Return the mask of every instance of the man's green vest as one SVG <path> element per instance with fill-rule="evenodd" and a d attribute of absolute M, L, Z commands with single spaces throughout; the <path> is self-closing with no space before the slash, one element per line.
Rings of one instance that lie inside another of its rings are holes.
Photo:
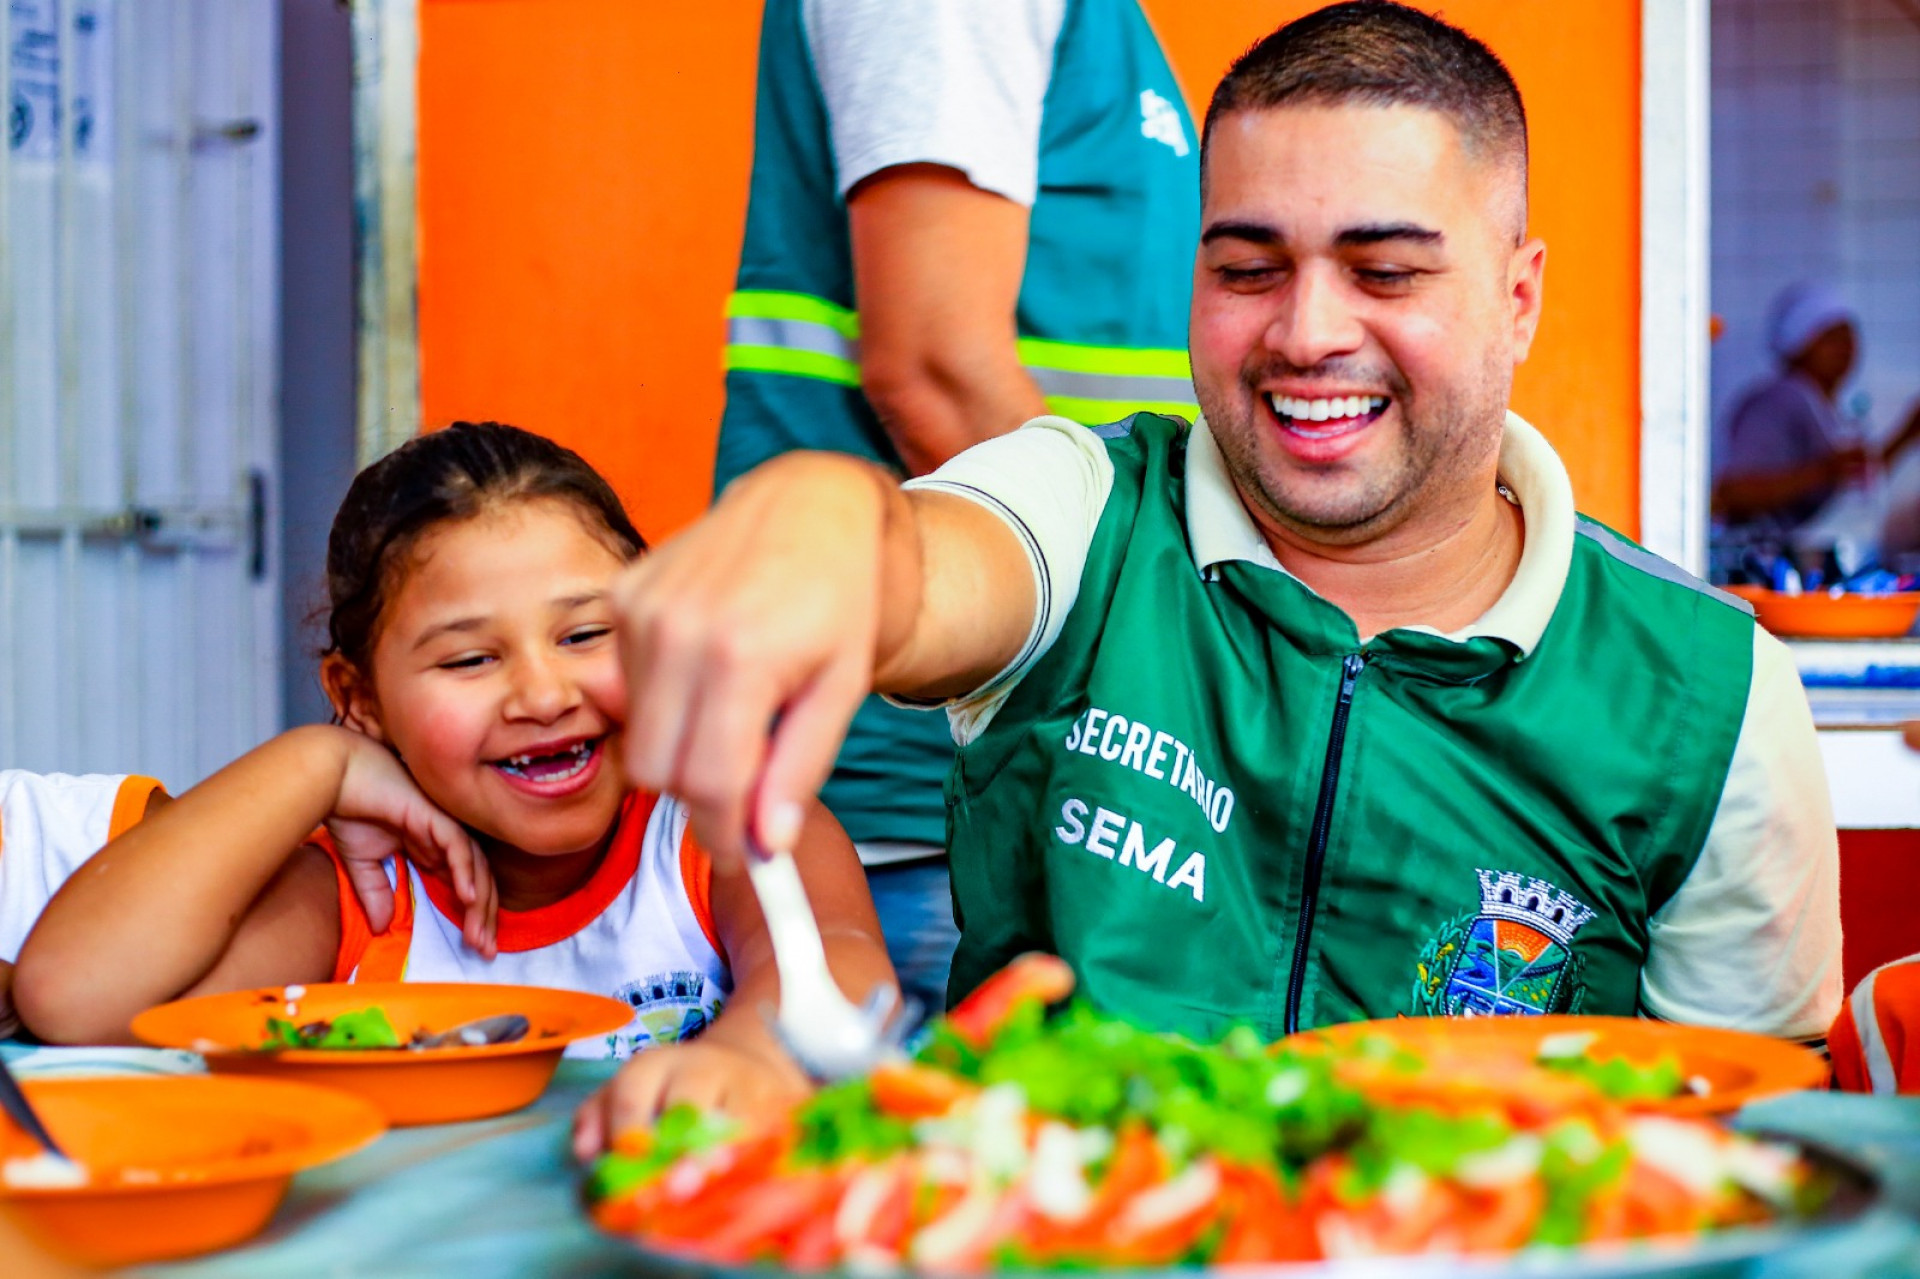
<path fill-rule="evenodd" d="M 1037 197 L 1030 211 L 1028 256 L 1016 307 L 1019 357 L 1055 412 L 1088 423 L 1112 422 L 1145 407 L 1192 416 L 1193 397 L 1185 345 L 1193 250 L 1198 234 L 1198 141 L 1175 79 L 1136 0 L 1067 0 L 1041 120 Z M 899 468 L 897 455 L 859 388 L 858 334 L 847 210 L 837 191 L 827 116 L 805 36 L 800 0 L 768 0 L 763 17 L 750 197 L 737 287 L 728 304 L 727 393 L 716 459 L 715 489 L 776 454 L 799 448 L 844 451 Z M 902 710 L 872 698 L 860 709 L 823 799 L 856 840 L 938 844 L 944 835 L 939 789 L 953 755 L 943 717 Z"/>
<path fill-rule="evenodd" d="M 1493 637 L 1458 641 L 1403 629 L 1361 643 L 1351 618 L 1287 574 L 1240 561 L 1196 571 L 1185 520 L 1186 424 L 1146 413 L 1105 431 L 1116 474 L 1075 603 L 1061 635 L 974 743 L 961 750 L 948 786 L 953 873 L 962 937 L 950 988 L 956 998 L 1022 950 L 1054 950 L 1074 964 L 1082 991 L 1102 1007 L 1155 1026 L 1207 1037 L 1244 1022 L 1267 1036 L 1348 1020 L 1441 1013 L 1635 1012 L 1651 917 L 1685 881 L 1708 836 L 1744 716 L 1752 665 L 1753 618 L 1738 604 L 1600 525 L 1581 519 L 1564 595 L 1531 654 Z"/>

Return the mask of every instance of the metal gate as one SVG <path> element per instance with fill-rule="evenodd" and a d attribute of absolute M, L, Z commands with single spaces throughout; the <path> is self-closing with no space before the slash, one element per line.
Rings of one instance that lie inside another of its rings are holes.
<path fill-rule="evenodd" d="M 0 99 L 9 105 L 7 149 L 0 156 L 0 767 L 153 773 L 176 789 L 191 784 L 277 729 L 278 585 L 267 505 L 273 498 L 276 394 L 276 6 L 263 0 L 0 0 Z"/>

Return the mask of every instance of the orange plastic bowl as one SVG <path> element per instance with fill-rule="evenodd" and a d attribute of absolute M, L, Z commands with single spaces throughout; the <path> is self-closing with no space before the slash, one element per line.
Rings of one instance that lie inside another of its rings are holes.
<path fill-rule="evenodd" d="M 31 1188 L 0 1183 L 0 1203 L 30 1236 L 50 1251 L 87 1266 L 110 1267 L 188 1256 L 235 1244 L 262 1230 L 281 1201 L 294 1172 L 344 1156 L 369 1144 L 387 1129 L 378 1109 L 363 1099 L 326 1089 L 273 1080 L 209 1077 L 25 1079 L 22 1086 L 55 1139 L 91 1173 L 88 1185 L 69 1188 Z M 37 1144 L 9 1121 L 0 1119 L 0 1160 L 25 1159 L 41 1153 Z"/>
<path fill-rule="evenodd" d="M 1704 1081 L 1708 1091 L 1655 1102 L 1637 1103 L 1635 1108 L 1687 1115 L 1727 1114 L 1763 1096 L 1827 1086 L 1828 1064 L 1818 1053 L 1792 1043 L 1757 1034 L 1624 1017 L 1545 1015 L 1531 1016 L 1408 1018 L 1340 1024 L 1298 1034 L 1286 1042 L 1306 1048 L 1318 1043 L 1345 1047 L 1360 1039 L 1383 1038 L 1419 1054 L 1423 1048 L 1456 1059 L 1535 1060 L 1544 1039 L 1567 1034 L 1591 1035 L 1587 1053 L 1596 1059 L 1623 1058 L 1644 1066 L 1670 1053 L 1678 1059 L 1683 1077 Z"/>
<path fill-rule="evenodd" d="M 414 1125 L 474 1119 L 510 1112 L 531 1103 L 543 1092 L 569 1042 L 614 1032 L 630 1024 L 634 1010 L 619 1000 L 570 991 L 511 985 L 400 982 L 316 984 L 302 988 L 273 987 L 181 1000 L 144 1011 L 132 1021 L 133 1034 L 149 1044 L 201 1051 L 215 1073 L 269 1076 L 346 1090 L 372 1101 L 393 1125 Z M 527 1038 L 512 1044 L 420 1050 L 300 1051 L 262 1052 L 252 1048 L 266 1040 L 268 1018 L 285 1018 L 303 1024 L 372 1006 L 381 1007 L 403 1041 L 417 1031 L 438 1032 L 487 1016 L 519 1012 L 532 1022 Z M 287 990 L 297 991 L 290 1016 Z"/>
<path fill-rule="evenodd" d="M 1829 595 L 1817 592 L 1792 595 L 1757 587 L 1741 585 L 1724 588 L 1753 604 L 1759 624 L 1778 635 L 1811 638 L 1889 638 L 1907 635 L 1920 613 L 1920 592 Z"/>

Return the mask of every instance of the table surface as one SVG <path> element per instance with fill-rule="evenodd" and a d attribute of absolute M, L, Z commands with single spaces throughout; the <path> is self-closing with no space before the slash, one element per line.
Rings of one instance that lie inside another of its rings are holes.
<path fill-rule="evenodd" d="M 525 1110 L 490 1120 L 394 1130 L 355 1156 L 301 1174 L 267 1230 L 245 1246 L 190 1261 L 142 1268 L 144 1279 L 293 1279 L 310 1276 L 585 1277 L 635 1273 L 635 1255 L 589 1226 L 578 1201 L 582 1172 L 567 1149 L 572 1109 L 613 1072 L 610 1063 L 565 1061 L 543 1098 Z M 1834 1239 L 1834 1245 L 1738 1272 L 1770 1279 L 1832 1279 L 1856 1275 L 1920 1275 L 1920 1157 L 1920 1100 L 1808 1092 L 1757 1103 L 1741 1115 L 1741 1125 L 1824 1143 L 1862 1159 L 1882 1173 L 1886 1200 L 1906 1215 L 1892 1229 Z"/>
<path fill-rule="evenodd" d="M 265 1232 L 246 1245 L 192 1261 L 144 1268 L 139 1273 L 152 1279 L 292 1279 L 297 1276 L 460 1276 L 464 1279 L 528 1276 L 580 1277 L 632 1273 L 632 1253 L 591 1227 L 578 1202 L 582 1172 L 568 1148 L 572 1110 L 614 1071 L 612 1063 L 563 1061 L 551 1086 L 535 1105 L 510 1115 L 476 1122 L 394 1129 L 361 1153 L 296 1176 L 288 1197 Z"/>

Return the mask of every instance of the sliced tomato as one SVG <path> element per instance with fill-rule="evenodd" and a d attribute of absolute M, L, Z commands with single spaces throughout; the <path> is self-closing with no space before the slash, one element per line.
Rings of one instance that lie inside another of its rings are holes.
<path fill-rule="evenodd" d="M 1032 1002 L 1050 1004 L 1068 997 L 1076 984 L 1071 967 L 1057 956 L 1036 952 L 1021 955 L 983 982 L 948 1014 L 948 1026 L 974 1048 L 984 1047 L 1017 1007 Z"/>
<path fill-rule="evenodd" d="M 916 1233 L 929 1223 L 945 1216 L 966 1194 L 964 1186 L 948 1184 L 920 1183 L 910 1191 L 908 1221 L 909 1229 Z"/>
<path fill-rule="evenodd" d="M 791 1145 L 786 1134 L 738 1143 L 702 1178 L 693 1181 L 686 1174 L 700 1164 L 685 1161 L 669 1171 L 656 1185 L 660 1193 L 652 1203 L 643 1226 L 649 1236 L 665 1242 L 697 1243 L 731 1219 L 735 1197 L 780 1177 L 779 1164 Z"/>
<path fill-rule="evenodd" d="M 903 1163 L 899 1171 L 893 1192 L 884 1200 L 868 1225 L 862 1242 L 897 1253 L 904 1247 L 911 1217 L 913 1182 L 910 1172 Z"/>
<path fill-rule="evenodd" d="M 1499 1252 L 1517 1250 L 1529 1240 L 1545 1203 L 1545 1188 L 1537 1177 L 1529 1173 L 1490 1190 L 1474 1192 L 1468 1196 L 1459 1220 L 1462 1236 L 1462 1247 L 1470 1251 Z"/>
<path fill-rule="evenodd" d="M 965 1192 L 948 1211 L 916 1231 L 907 1253 L 915 1268 L 947 1273 L 975 1273 L 985 1268 L 997 1244 L 1017 1236 L 1026 1211 L 1018 1194 L 979 1183 Z"/>
<path fill-rule="evenodd" d="M 640 1230 L 652 1205 L 642 1198 L 644 1192 L 637 1190 L 629 1193 L 603 1199 L 591 1205 L 590 1214 L 599 1228 L 614 1234 L 631 1234 Z"/>
<path fill-rule="evenodd" d="M 1706 1225 L 1705 1204 L 1701 1197 L 1674 1178 L 1642 1160 L 1636 1159 L 1629 1165 L 1623 1184 L 1622 1220 L 1628 1238 L 1644 1238 L 1697 1232 Z"/>
<path fill-rule="evenodd" d="M 843 1255 L 863 1251 L 899 1254 L 910 1226 L 913 1192 L 912 1168 L 909 1158 L 897 1157 L 861 1168 L 852 1175 L 836 1209 L 833 1224 L 837 1244 Z"/>
<path fill-rule="evenodd" d="M 844 1173 L 831 1178 L 832 1184 L 822 1191 L 818 1208 L 785 1232 L 781 1260 L 784 1267 L 795 1270 L 820 1270 L 832 1266 L 843 1253 L 834 1228 L 838 1204 L 851 1178 Z"/>
<path fill-rule="evenodd" d="M 1111 1260 L 1120 1265 L 1163 1266 L 1179 1260 L 1195 1248 L 1204 1234 L 1220 1217 L 1223 1185 L 1216 1165 L 1198 1161 L 1179 1175 L 1131 1198 L 1114 1224 Z"/>
<path fill-rule="evenodd" d="M 943 1116 L 959 1101 L 980 1091 L 975 1085 L 952 1074 L 908 1061 L 882 1063 L 867 1079 L 874 1105 L 881 1112 L 908 1119 Z"/>
<path fill-rule="evenodd" d="M 1057 1222 L 1032 1214 L 1026 1222 L 1021 1240 L 1036 1259 L 1089 1260 L 1105 1256 L 1112 1245 L 1115 1224 L 1128 1203 L 1138 1194 L 1165 1180 L 1169 1160 L 1146 1124 L 1134 1120 L 1121 1127 L 1104 1177 L 1096 1188 L 1088 1213 L 1075 1221 Z"/>
<path fill-rule="evenodd" d="M 1376 1198 L 1363 1215 L 1367 1223 L 1374 1228 L 1370 1232 L 1380 1252 L 1397 1255 L 1429 1251 L 1458 1222 L 1461 1202 L 1459 1195 L 1449 1184 L 1436 1178 L 1427 1178 L 1408 1203 L 1390 1201 L 1383 1195 Z"/>
<path fill-rule="evenodd" d="M 841 1179 L 824 1171 L 806 1170 L 759 1182 L 733 1196 L 728 1217 L 698 1241 L 698 1252 L 712 1260 L 736 1264 L 758 1259 L 784 1257 L 787 1245 L 813 1217 L 824 1217 L 830 1223 Z"/>
<path fill-rule="evenodd" d="M 1311 1220 L 1301 1205 L 1291 1202 L 1275 1171 L 1252 1165 L 1222 1163 L 1222 1216 L 1228 1224 L 1212 1260 L 1215 1265 L 1227 1265 L 1320 1259 L 1320 1246 Z"/>
<path fill-rule="evenodd" d="M 1590 1242 L 1626 1240 L 1630 1237 L 1627 1216 L 1627 1203 L 1623 1179 L 1595 1190 L 1586 1205 L 1583 1239 Z"/>
<path fill-rule="evenodd" d="M 831 1215 L 820 1215 L 809 1219 L 793 1232 L 780 1260 L 783 1268 L 799 1271 L 825 1270 L 835 1264 L 841 1254 L 833 1232 Z"/>
<path fill-rule="evenodd" d="M 1344 1185 L 1347 1161 L 1337 1156 L 1323 1159 L 1309 1170 L 1302 1204 L 1309 1206 L 1313 1229 L 1329 1256 L 1414 1254 L 1455 1242 L 1452 1234 L 1462 1197 L 1449 1183 L 1428 1176 L 1415 1187 L 1365 1193 L 1356 1198 Z"/>

